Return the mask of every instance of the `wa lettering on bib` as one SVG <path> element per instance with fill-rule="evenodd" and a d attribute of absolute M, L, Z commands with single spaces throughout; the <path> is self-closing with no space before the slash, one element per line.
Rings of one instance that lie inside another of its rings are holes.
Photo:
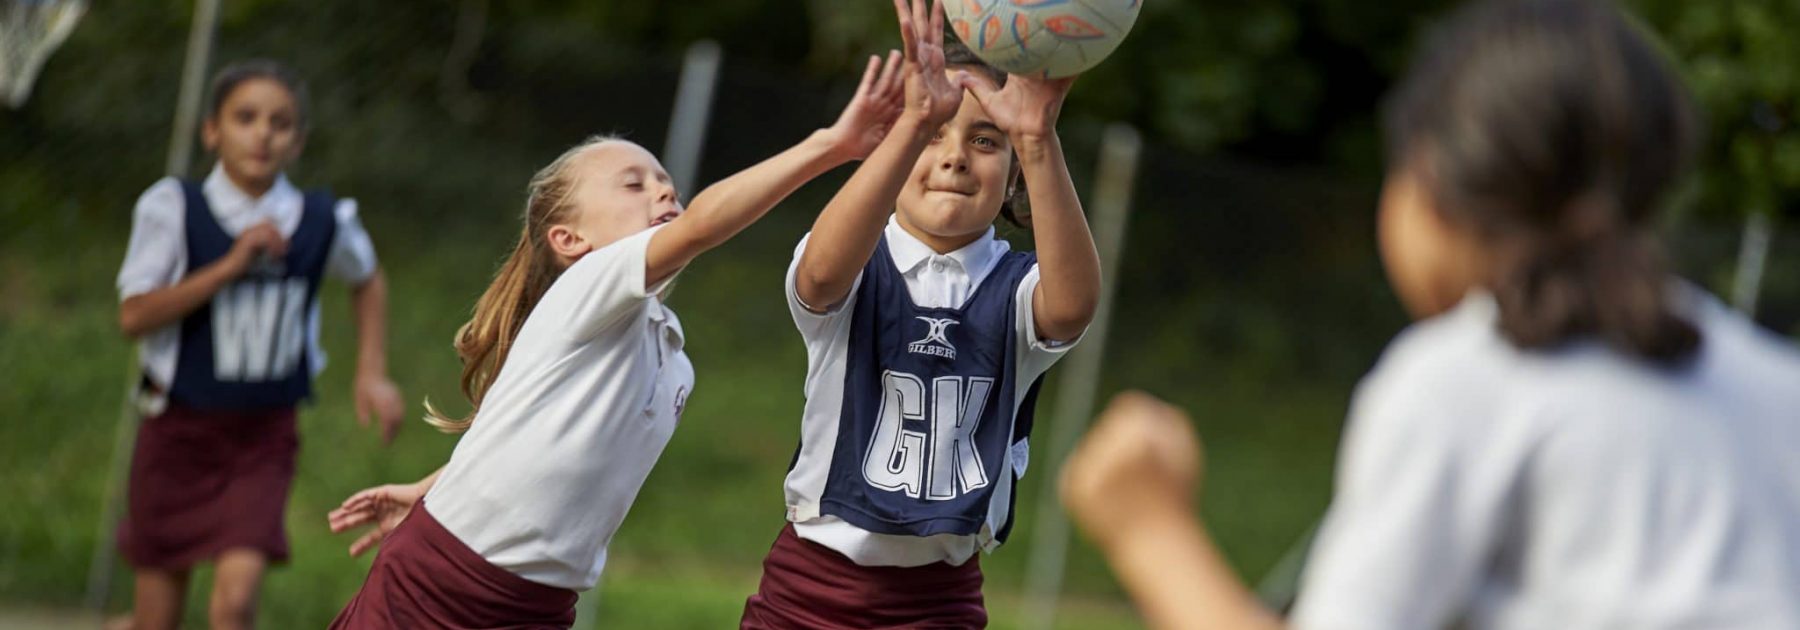
<path fill-rule="evenodd" d="M 925 308 L 914 305 L 883 239 L 865 267 L 851 319 L 842 412 L 830 469 L 819 509 L 871 532 L 902 535 L 977 534 L 998 506 L 1005 523 L 994 528 L 1002 540 L 1010 520 L 1010 493 L 1016 480 L 1008 467 L 1008 450 L 1029 435 L 1036 384 L 1031 385 L 1017 414 L 1015 314 L 1016 288 L 1035 262 L 1035 254 L 1014 252 L 1005 255 L 964 304 L 957 308 Z M 1003 485 L 1008 495 L 995 507 L 995 491 Z"/>
<path fill-rule="evenodd" d="M 309 396 L 312 371 L 307 354 L 309 321 L 335 233 L 334 201 L 327 193 L 311 192 L 306 195 L 300 224 L 288 240 L 288 252 L 284 257 L 260 259 L 240 278 L 223 288 L 207 304 L 182 319 L 176 373 L 170 388 L 170 396 L 186 405 L 206 409 L 248 409 L 290 407 Z M 199 269 L 227 255 L 235 241 L 214 218 L 197 182 L 182 182 L 186 199 L 185 234 L 189 270 Z"/>

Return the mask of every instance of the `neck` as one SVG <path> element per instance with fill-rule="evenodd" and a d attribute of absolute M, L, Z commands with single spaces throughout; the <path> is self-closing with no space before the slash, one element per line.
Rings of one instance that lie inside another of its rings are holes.
<path fill-rule="evenodd" d="M 942 236 L 931 234 L 911 224 L 903 213 L 896 213 L 898 225 L 906 232 L 924 244 L 936 253 L 941 255 L 946 254 L 962 249 L 980 238 L 986 233 L 985 229 L 962 235 L 948 236 Z"/>
<path fill-rule="evenodd" d="M 226 168 L 224 172 L 229 181 L 241 191 L 253 199 L 258 199 L 271 190 L 279 175 L 262 180 L 241 177 Z"/>

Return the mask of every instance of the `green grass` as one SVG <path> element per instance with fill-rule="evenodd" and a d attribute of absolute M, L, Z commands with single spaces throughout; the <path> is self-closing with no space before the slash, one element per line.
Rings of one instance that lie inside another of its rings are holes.
<path fill-rule="evenodd" d="M 687 327 L 699 383 L 683 422 L 612 546 L 614 556 L 599 592 L 601 627 L 728 628 L 756 583 L 760 559 L 782 522 L 781 480 L 796 440 L 804 357 L 779 294 L 780 278 L 793 243 L 811 217 L 791 205 L 687 271 L 672 301 Z M 96 226 L 52 220 L 25 222 L 0 248 L 0 407 L 13 415 L 0 425 L 0 483 L 10 497 L 0 515 L 0 603 L 39 609 L 79 605 L 94 544 L 131 347 L 116 333 L 113 279 L 125 239 L 123 220 Z M 1137 330 L 1116 335 L 1103 394 L 1125 385 L 1149 387 L 1192 409 L 1208 442 L 1209 467 L 1203 507 L 1221 545 L 1249 578 L 1261 575 L 1321 511 L 1346 389 L 1341 384 L 1292 387 L 1228 378 L 1232 364 L 1195 348 L 1180 354 L 1158 348 L 1170 342 Z M 326 287 L 324 334 L 333 362 L 317 385 L 318 403 L 301 414 L 302 453 L 287 519 L 294 561 L 269 575 L 259 613 L 266 627 L 321 627 L 359 587 L 370 561 L 346 556 L 347 539 L 326 531 L 324 513 L 346 495 L 370 484 L 414 479 L 444 462 L 455 440 L 414 421 L 391 448 L 380 448 L 373 433 L 355 427 L 349 396 L 354 337 L 342 287 Z M 377 214 L 367 217 L 391 279 L 390 364 L 408 399 L 457 403 L 457 364 L 448 343 L 516 228 L 501 221 L 431 226 Z M 1071 628 L 1136 628 L 1135 615 L 1095 552 L 1079 543 L 1070 554 L 1061 625 Z M 1015 627 L 1040 484 L 1051 477 L 1052 466 L 1039 462 L 1023 487 L 1013 544 L 984 560 L 994 627 Z M 204 625 L 206 571 L 190 592 L 189 620 Z M 116 570 L 113 610 L 127 608 L 128 573 Z M 1122 292 L 1121 309 L 1149 297 Z"/>

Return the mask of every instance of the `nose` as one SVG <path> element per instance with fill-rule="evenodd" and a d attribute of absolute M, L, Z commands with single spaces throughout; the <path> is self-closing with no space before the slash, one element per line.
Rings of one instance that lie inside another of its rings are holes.
<path fill-rule="evenodd" d="M 677 203 L 677 191 L 672 182 L 663 184 L 656 198 L 657 202 Z"/>
<path fill-rule="evenodd" d="M 938 159 L 938 169 L 956 173 L 964 173 L 968 171 L 969 167 L 967 152 L 960 141 L 946 141 L 940 143 Z"/>

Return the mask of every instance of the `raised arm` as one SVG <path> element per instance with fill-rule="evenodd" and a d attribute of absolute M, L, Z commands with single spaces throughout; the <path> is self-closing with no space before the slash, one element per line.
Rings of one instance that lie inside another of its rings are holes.
<path fill-rule="evenodd" d="M 1074 78 L 1052 80 L 1014 74 L 1000 90 L 981 77 L 969 76 L 963 80 L 985 110 L 1009 136 L 1027 186 L 1040 278 L 1033 296 L 1034 323 L 1040 340 L 1067 341 L 1080 336 L 1094 316 L 1100 293 L 1100 262 L 1079 198 L 1074 189 L 1055 124 Z"/>
<path fill-rule="evenodd" d="M 646 254 L 646 285 L 652 285 L 672 275 L 698 255 L 724 242 L 758 219 L 804 183 L 846 162 L 866 158 L 889 134 L 900 112 L 900 54 L 892 52 L 884 65 L 880 57 L 871 57 L 856 93 L 832 127 L 817 131 L 799 144 L 771 158 L 712 185 L 698 194 L 685 212 L 651 237 Z"/>
<path fill-rule="evenodd" d="M 904 109 L 893 129 L 827 205 L 816 220 L 796 270 L 795 289 L 802 303 L 819 312 L 841 302 L 873 252 L 886 219 L 912 167 L 940 125 L 955 115 L 963 97 L 963 87 L 946 75 L 943 47 L 943 16 L 941 3 L 926 8 L 926 0 L 894 0 L 903 42 L 904 66 L 900 79 L 904 84 Z"/>

